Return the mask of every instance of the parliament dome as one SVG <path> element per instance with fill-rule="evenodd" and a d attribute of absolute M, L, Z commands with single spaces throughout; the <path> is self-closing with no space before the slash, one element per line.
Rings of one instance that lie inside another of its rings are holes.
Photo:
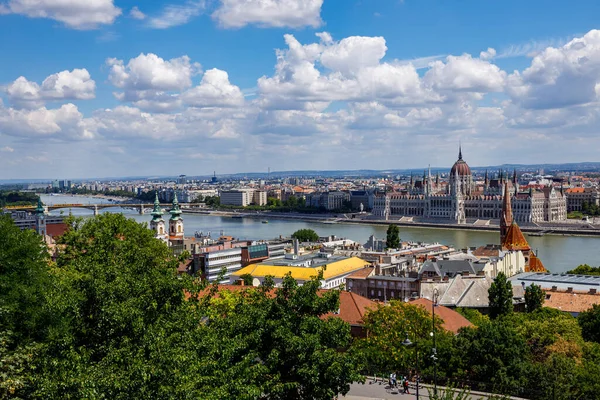
<path fill-rule="evenodd" d="M 470 168 L 467 163 L 463 160 L 462 156 L 462 152 L 463 151 L 459 150 L 459 158 L 454 164 L 451 169 L 450 175 L 454 177 L 457 173 L 460 176 L 467 176 L 471 175 L 471 171 Z"/>

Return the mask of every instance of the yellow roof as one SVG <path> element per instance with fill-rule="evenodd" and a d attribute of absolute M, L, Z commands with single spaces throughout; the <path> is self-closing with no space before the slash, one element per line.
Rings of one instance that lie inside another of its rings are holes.
<path fill-rule="evenodd" d="M 290 271 L 292 276 L 295 280 L 309 280 L 312 276 L 317 276 L 319 272 L 325 266 L 313 267 L 291 266 L 278 266 L 262 264 L 251 264 L 231 274 L 237 276 L 248 274 L 257 277 L 264 277 L 269 275 L 278 278 L 282 278 Z M 347 259 L 337 261 L 327 264 L 323 274 L 324 279 L 329 279 L 361 269 L 366 266 L 370 265 L 370 263 L 357 257 L 352 257 Z"/>

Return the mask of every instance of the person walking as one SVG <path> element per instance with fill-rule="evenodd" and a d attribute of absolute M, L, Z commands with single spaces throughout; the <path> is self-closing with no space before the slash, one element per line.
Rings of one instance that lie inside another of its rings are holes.
<path fill-rule="evenodd" d="M 406 377 L 404 377 L 403 380 L 404 393 L 410 395 L 409 388 L 408 378 Z"/>

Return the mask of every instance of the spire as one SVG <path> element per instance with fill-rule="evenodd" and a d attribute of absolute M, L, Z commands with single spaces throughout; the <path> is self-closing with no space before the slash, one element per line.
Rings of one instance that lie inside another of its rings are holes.
<path fill-rule="evenodd" d="M 439 170 L 436 174 L 436 178 L 435 183 L 437 188 L 439 185 Z"/>
<path fill-rule="evenodd" d="M 484 182 L 487 187 L 489 181 L 488 176 L 488 170 L 486 169 L 485 173 L 485 177 Z"/>
<path fill-rule="evenodd" d="M 174 198 L 172 204 L 173 208 L 169 211 L 171 215 L 171 220 L 176 220 L 180 218 L 181 213 L 182 213 L 180 209 L 176 190 L 174 192 Z"/>
<path fill-rule="evenodd" d="M 517 172 L 515 167 L 513 174 L 513 183 L 516 187 L 517 181 Z"/>
<path fill-rule="evenodd" d="M 153 220 L 157 221 L 162 219 L 162 214 L 163 216 L 162 210 L 160 206 L 158 195 L 158 193 L 156 190 L 155 194 L 155 198 L 153 210 L 152 209 L 151 215 L 153 216 Z"/>
<path fill-rule="evenodd" d="M 500 223 L 500 229 L 501 243 L 503 243 L 506 236 L 509 228 L 514 221 L 512 212 L 511 199 L 510 200 L 511 195 L 508 186 L 508 181 L 505 181 L 504 193 L 502 207 L 502 211 Z"/>
<path fill-rule="evenodd" d="M 38 215 L 42 215 L 46 212 L 45 211 L 43 204 L 41 200 L 41 197 L 38 197 L 38 201 L 37 206 L 35 210 L 35 214 Z"/>
<path fill-rule="evenodd" d="M 463 159 L 462 152 L 462 147 L 460 141 L 459 144 L 459 157 L 458 155 L 459 160 L 462 160 Z"/>

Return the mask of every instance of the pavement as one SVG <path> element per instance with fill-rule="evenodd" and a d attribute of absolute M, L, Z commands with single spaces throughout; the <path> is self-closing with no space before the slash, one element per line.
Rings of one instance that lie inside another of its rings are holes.
<path fill-rule="evenodd" d="M 387 383 L 369 383 L 370 379 L 369 378 L 364 384 L 358 383 L 351 384 L 350 390 L 346 396 L 339 395 L 338 400 L 388 400 L 399 399 L 412 400 L 416 399 L 416 393 L 412 384 L 410 388 L 410 394 L 403 394 L 397 390 L 390 390 L 389 385 Z M 430 399 L 428 388 L 433 391 L 430 385 L 424 385 L 419 391 L 420 399 Z M 491 394 L 479 392 L 470 392 L 470 399 L 488 399 Z M 438 387 L 439 390 L 444 390 L 444 387 Z M 519 400 L 515 396 L 510 399 Z"/>

